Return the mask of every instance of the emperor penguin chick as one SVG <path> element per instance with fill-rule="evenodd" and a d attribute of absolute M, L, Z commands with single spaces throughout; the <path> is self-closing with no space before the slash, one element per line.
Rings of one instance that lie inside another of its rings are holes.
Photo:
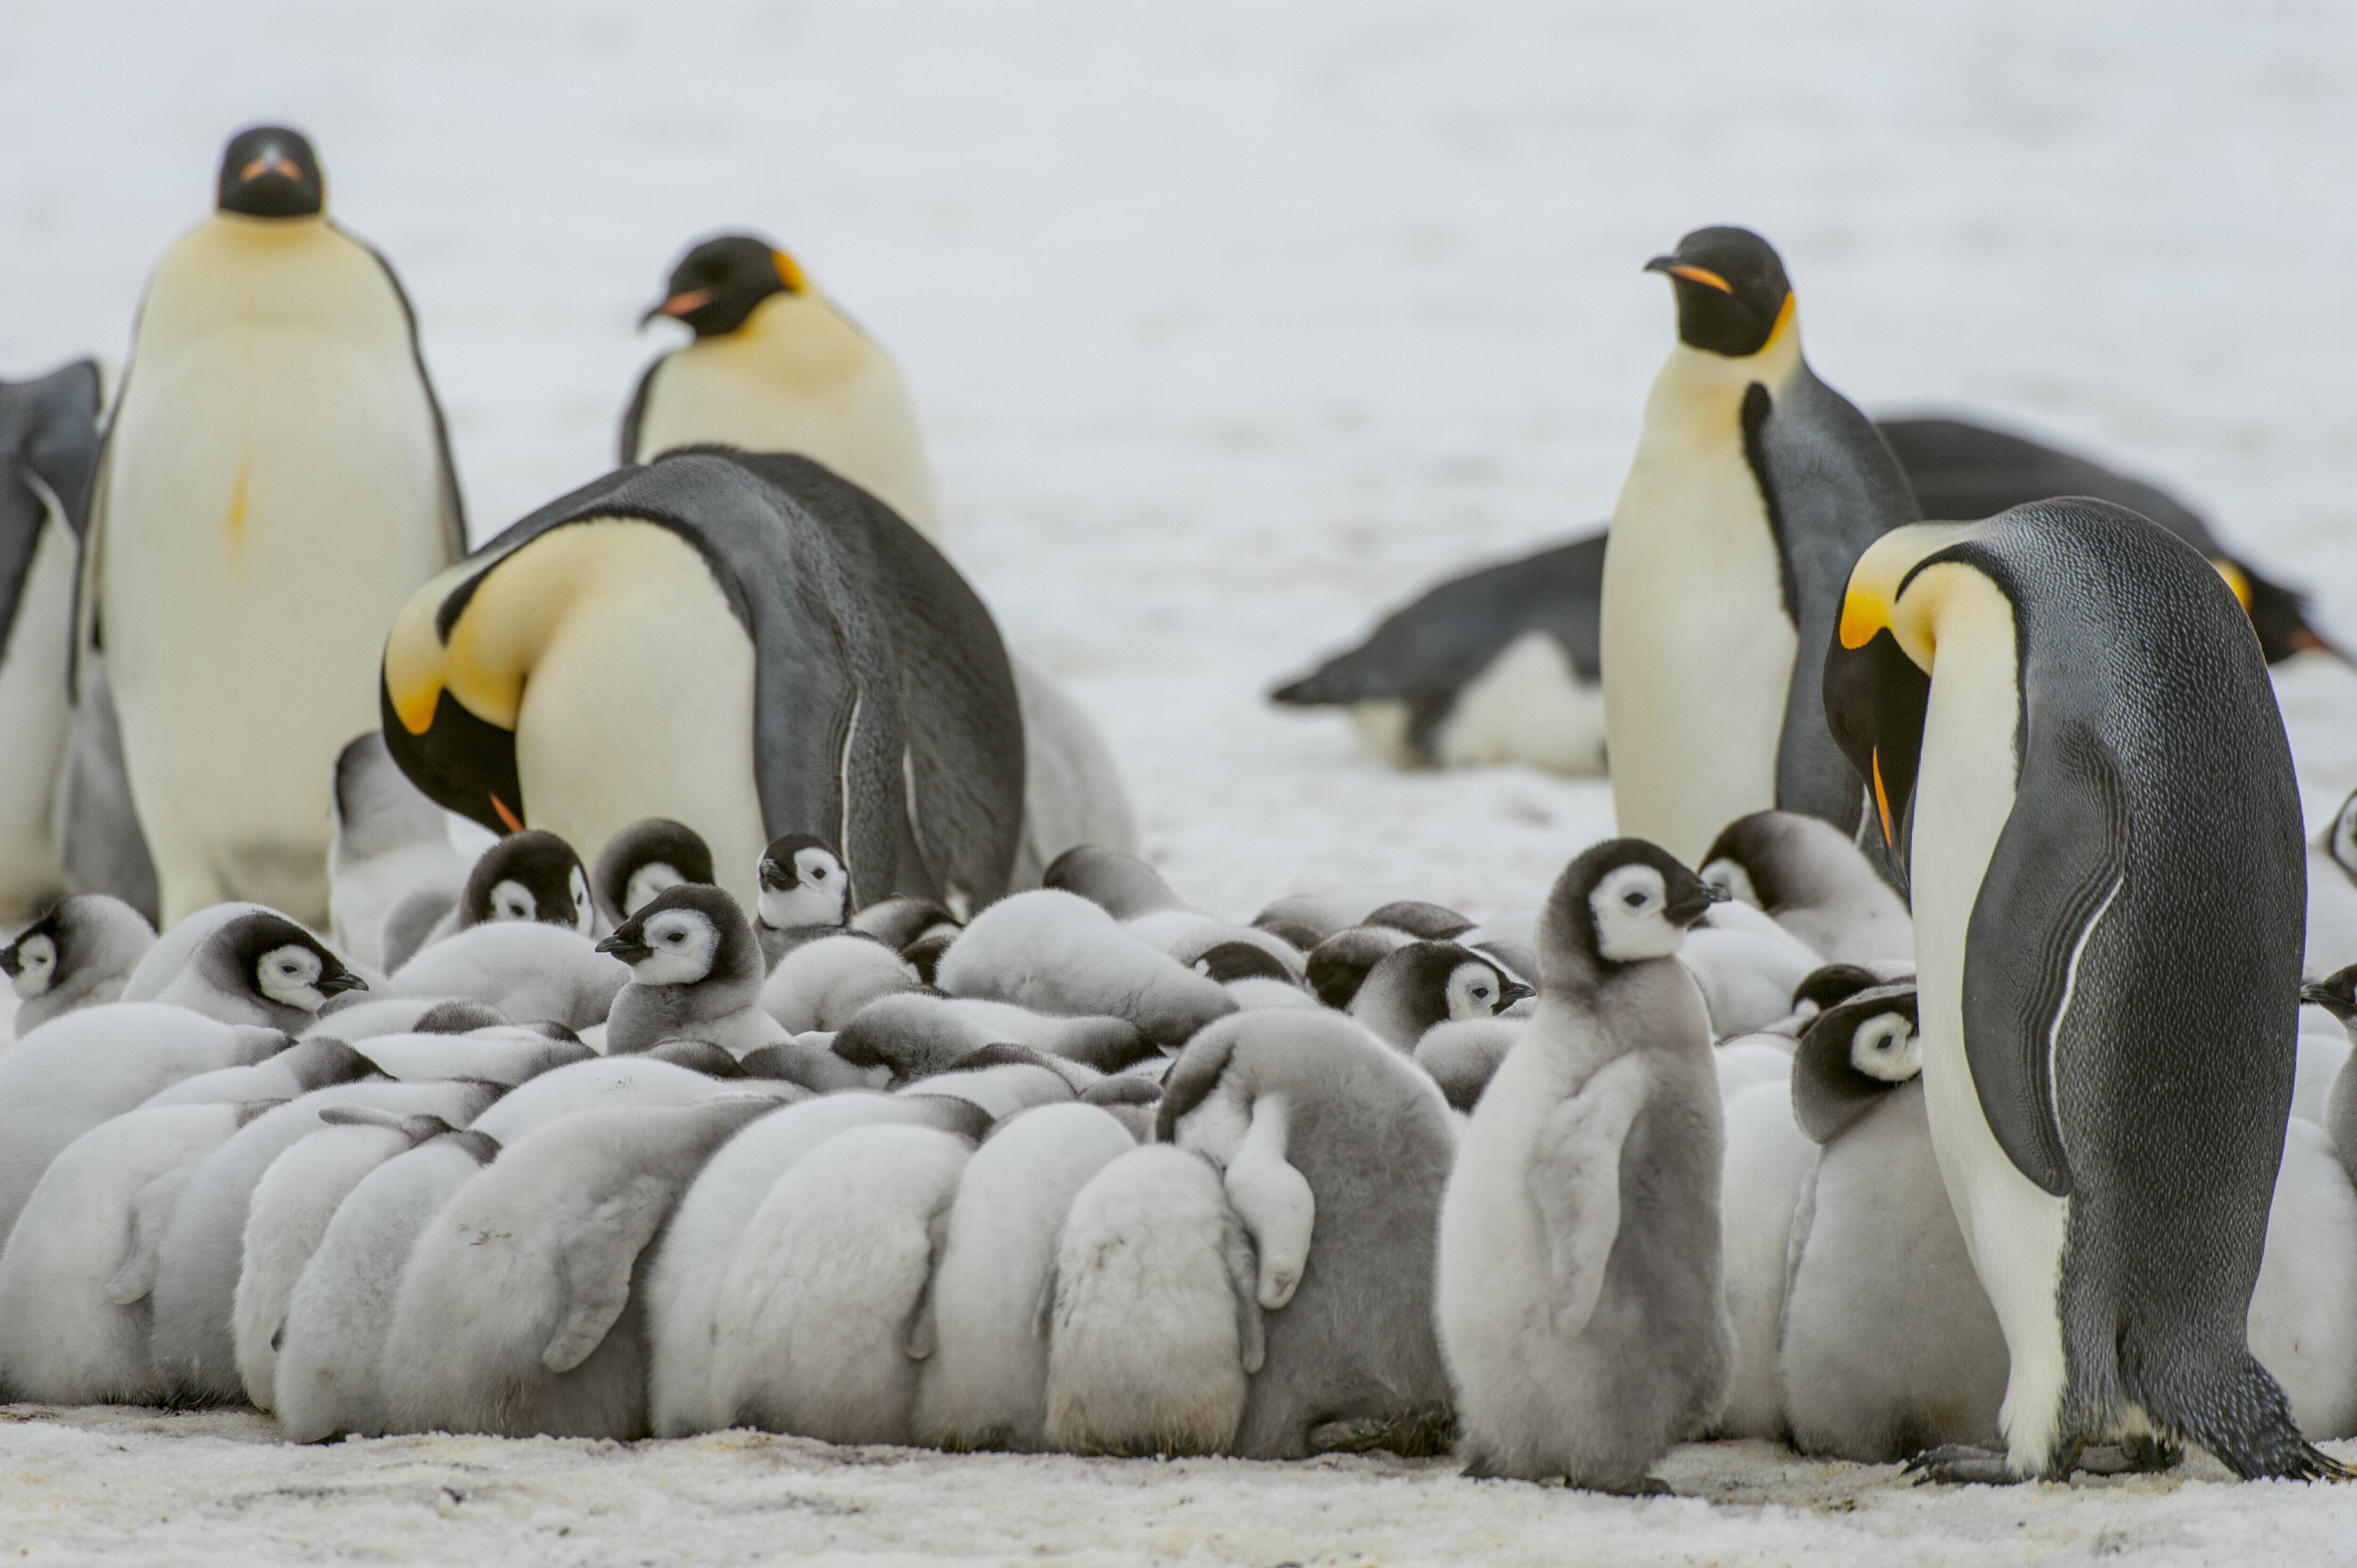
<path fill-rule="evenodd" d="M 1994 1441 L 2008 1363 L 2003 1333 L 1976 1277 L 1939 1171 L 1925 1106 L 1912 987 L 1869 989 L 1824 1012 L 1811 1024 L 1793 1059 L 1791 1096 L 1796 1122 L 1821 1150 L 1792 1221 L 1779 1379 L 1792 1443 L 1803 1451 L 1865 1463 L 1891 1463 L 1939 1444 Z"/>
<path fill-rule="evenodd" d="M 1247 1013 L 1209 1026 L 1170 1067 L 1157 1112 L 1157 1136 L 1210 1157 L 1221 1170 L 1228 1200 L 1254 1244 L 1257 1305 L 1265 1311 L 1265 1361 L 1253 1379 L 1231 1452 L 1248 1458 L 1297 1458 L 1340 1447 L 1427 1454 L 1445 1446 L 1449 1424 L 1448 1382 L 1433 1330 L 1433 1243 L 1456 1143 L 1450 1115 L 1437 1085 L 1401 1054 L 1359 1026 L 1325 1012 Z"/>
<path fill-rule="evenodd" d="M 1103 908 L 1075 894 L 1043 888 L 1004 898 L 976 916 L 942 958 L 936 982 L 949 995 L 999 1000 L 1049 1014 L 1112 1015 L 1125 1018 L 1149 1041 L 1178 1046 L 1211 1020 L 1239 1009 L 1226 989 L 1127 934 Z"/>
<path fill-rule="evenodd" d="M 695 333 L 693 341 L 661 357 L 645 373 L 622 422 L 619 457 L 624 464 L 650 462 L 658 453 L 683 445 L 721 443 L 757 452 L 792 452 L 815 459 L 877 497 L 937 544 L 942 534 L 934 482 L 912 405 L 899 370 L 878 346 L 834 306 L 791 255 L 752 236 L 730 235 L 702 242 L 682 257 L 670 276 L 663 299 L 647 312 L 641 323 L 670 317 Z"/>
<path fill-rule="evenodd" d="M 1795 302 L 1780 256 L 1761 237 L 1739 228 L 1712 227 L 1685 234 L 1674 252 L 1646 263 L 1673 281 L 1679 338 L 1648 395 L 1636 454 L 1615 510 L 1602 576 L 1599 636 L 1608 750 L 1618 826 L 1695 865 L 1718 831 L 1740 815 L 1771 807 L 1819 816 L 1847 833 L 1861 825 L 1863 789 L 1827 733 L 1818 677 L 1850 565 L 1878 535 L 1918 516 L 1904 471 L 1866 416 L 1813 374 L 1802 353 Z"/>
<path fill-rule="evenodd" d="M 716 1309 L 712 1366 L 716 1401 L 735 1420 L 760 1428 L 845 1444 L 908 1442 L 920 1365 L 931 1345 L 919 1335 L 922 1300 L 946 1238 L 950 1208 L 972 1146 L 965 1139 L 928 1126 L 857 1126 L 839 1133 L 800 1160 L 777 1181 L 744 1229 L 726 1271 Z"/>
<path fill-rule="evenodd" d="M 316 927 L 329 918 L 330 777 L 339 751 L 376 720 L 373 689 L 383 634 L 410 592 L 464 553 L 464 524 L 440 413 L 423 366 L 413 314 L 387 262 L 328 218 L 325 175 L 307 139 L 282 126 L 243 131 L 224 149 L 215 213 L 166 253 L 149 282 L 105 444 L 85 547 L 78 642 L 86 655 L 102 644 L 131 794 L 154 856 L 165 924 L 223 899 L 255 898 Z"/>
<path fill-rule="evenodd" d="M 615 834 L 599 852 L 589 878 L 598 917 L 609 929 L 639 911 L 658 894 L 679 884 L 712 884 L 716 877 L 711 851 L 703 837 L 683 823 L 658 816 L 632 823 Z"/>
<path fill-rule="evenodd" d="M 1506 974 L 1495 961 L 1448 941 L 1415 940 L 1387 954 L 1369 971 L 1350 1002 L 1348 1012 L 1366 1029 L 1401 1052 L 1412 1054 L 1426 1031 L 1438 1023 L 1493 1017 L 1534 992 L 1531 987 Z"/>
<path fill-rule="evenodd" d="M 1074 1103 L 1029 1109 L 1002 1123 L 968 1163 L 959 1181 L 943 1250 L 917 1332 L 932 1346 L 920 1370 L 911 1435 L 920 1444 L 942 1448 L 1036 1451 L 1044 1446 L 1049 1347 L 1035 1332 L 1040 1298 L 1053 1269 L 1057 1240 L 1076 1193 L 1106 1164 L 1138 1145 L 1114 1115 L 1096 1106 Z"/>
<path fill-rule="evenodd" d="M 1056 1265 L 1039 1314 L 1049 1347 L 1044 1435 L 1050 1449 L 1079 1454 L 1217 1454 L 1228 1451 L 1243 1414 L 1250 1377 L 1263 1367 L 1265 1343 L 1253 1247 L 1224 1191 L 1219 1171 L 1201 1155 L 1156 1143 L 1120 1155 L 1102 1168 L 1074 1198 L 1056 1246 Z"/>
<path fill-rule="evenodd" d="M 760 951 L 743 913 L 725 890 L 706 884 L 680 884 L 660 893 L 597 947 L 631 966 L 631 980 L 615 999 L 608 1024 L 606 1050 L 615 1055 L 643 1051 L 666 1039 L 683 1038 L 716 1044 L 737 1058 L 792 1036 L 759 1005 L 763 972 Z"/>
<path fill-rule="evenodd" d="M 680 1107 L 625 1107 L 578 1113 L 525 1137 L 457 1193 L 421 1236 L 403 1277 L 382 1362 L 387 1402 L 394 1430 L 637 1438 L 648 1432 L 642 1314 L 634 1287 L 639 1259 L 713 1150 L 748 1121 L 776 1108 L 768 1096 L 733 1095 Z"/>
<path fill-rule="evenodd" d="M 1459 1446 L 1469 1475 L 1565 1478 L 1577 1487 L 1623 1492 L 1663 1488 L 1646 1471 L 1671 1445 L 1713 1421 L 1726 1394 L 1733 1351 L 1722 1290 L 1719 1189 L 1724 1133 L 1707 1019 L 1694 979 L 1675 959 L 1686 930 L 1717 894 L 1655 844 L 1622 838 L 1590 847 L 1558 877 L 1543 915 L 1538 943 L 1541 1004 L 1472 1114 L 1446 1191 L 1439 1220 L 1437 1322 L 1457 1396 Z"/>
<path fill-rule="evenodd" d="M 200 942 L 179 975 L 158 994 L 157 1001 L 191 1009 L 227 1023 L 298 1032 L 310 1026 L 330 996 L 368 987 L 366 983 L 307 931 L 283 917 L 267 911 L 241 914 Z"/>
<path fill-rule="evenodd" d="M 849 883 L 839 856 L 823 841 L 809 833 L 792 833 L 777 838 L 766 848 L 756 868 L 759 890 L 754 928 L 768 968 L 774 968 L 789 949 L 845 929 Z"/>
<path fill-rule="evenodd" d="M 7 974 L 18 1001 L 13 1029 L 18 1038 L 64 1013 L 118 1000 L 134 969 L 156 941 L 156 933 L 145 918 L 125 902 L 104 894 L 82 894 L 59 900 L 0 952 L 0 972 Z"/>
<path fill-rule="evenodd" d="M 1850 838 L 1816 818 L 1793 812 L 1771 811 L 1752 813 L 1727 825 L 1704 854 L 1700 869 L 1705 880 L 1722 887 L 1733 899 L 1760 909 L 1828 962 L 1913 961 L 1912 933 L 1907 908 Z"/>

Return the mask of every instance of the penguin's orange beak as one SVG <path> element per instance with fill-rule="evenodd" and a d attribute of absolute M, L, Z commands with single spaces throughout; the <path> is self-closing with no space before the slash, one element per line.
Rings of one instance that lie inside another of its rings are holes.
<path fill-rule="evenodd" d="M 1713 288 L 1730 295 L 1734 293 L 1730 284 L 1721 275 L 1707 269 L 1682 262 L 1674 255 L 1656 256 L 1646 263 L 1644 270 L 1661 273 Z"/>
<path fill-rule="evenodd" d="M 240 171 L 240 183 L 249 183 L 267 174 L 279 174 L 290 179 L 301 179 L 300 170 L 285 154 L 274 152 L 267 156 L 252 159 Z"/>
<path fill-rule="evenodd" d="M 658 317 L 682 317 L 709 303 L 714 296 L 715 290 L 706 288 L 688 291 L 667 298 L 647 311 L 640 320 L 641 328 Z"/>

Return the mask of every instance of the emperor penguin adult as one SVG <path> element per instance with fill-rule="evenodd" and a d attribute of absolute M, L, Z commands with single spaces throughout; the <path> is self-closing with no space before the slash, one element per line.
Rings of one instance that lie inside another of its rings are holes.
<path fill-rule="evenodd" d="M 498 832 L 544 827 L 576 843 L 603 844 L 629 824 L 660 813 L 692 826 L 710 847 L 720 883 L 746 908 L 757 902 L 754 866 L 776 836 L 813 832 L 841 851 L 856 908 L 898 889 L 974 908 L 1005 894 L 1015 865 L 1024 811 L 1025 734 L 1014 678 L 996 625 L 972 587 L 915 531 L 871 496 L 806 458 L 693 447 L 609 474 L 544 507 L 416 592 L 393 621 L 383 658 L 382 729 L 396 762 L 430 798 Z"/>
<path fill-rule="evenodd" d="M 1727 1394 L 1734 1348 L 1722 1286 L 1720 1186 L 1725 1129 L 1706 1014 L 1698 986 L 1675 957 L 1688 928 L 1722 895 L 1656 845 L 1624 837 L 1590 847 L 1558 877 L 1539 924 L 1539 1007 L 1476 1105 L 1442 1198 L 1437 1234 L 1436 1325 L 1457 1395 L 1458 1435 L 1469 1475 L 1564 1479 L 1583 1488 L 1623 1492 L 1666 1489 L 1646 1472 L 1670 1446 L 1714 1421 Z"/>
<path fill-rule="evenodd" d="M 465 553 L 465 526 L 443 422 L 420 355 L 414 317 L 387 261 L 328 219 L 325 176 L 310 143 L 295 130 L 264 124 L 237 134 L 223 154 L 216 213 L 167 252 L 147 288 L 102 458 L 83 564 L 78 646 L 104 655 L 131 796 L 154 858 L 165 926 L 210 903 L 252 898 L 321 929 L 328 920 L 329 785 L 339 751 L 374 721 L 371 679 L 386 629 L 414 588 Z"/>
<path fill-rule="evenodd" d="M 1854 833 L 1863 820 L 1861 786 L 1824 731 L 1819 665 L 1851 564 L 1878 535 L 1918 516 L 1904 473 L 1866 416 L 1813 374 L 1803 355 L 1794 296 L 1779 254 L 1759 235 L 1737 227 L 1698 229 L 1646 267 L 1670 277 L 1676 295 L 1679 339 L 1649 393 L 1636 456 L 1616 507 L 1603 573 L 1599 631 L 1607 739 L 1618 832 L 1657 843 L 1685 865 L 1698 865 L 1718 832 L 1736 818 L 1771 807 L 1816 816 Z"/>
<path fill-rule="evenodd" d="M 646 371 L 622 420 L 619 460 L 644 464 L 673 446 L 708 443 L 808 456 L 871 493 L 937 545 L 942 537 L 936 487 L 908 389 L 897 367 L 877 343 L 834 306 L 791 255 L 761 239 L 737 233 L 707 240 L 691 248 L 672 271 L 662 300 L 646 311 L 640 326 L 666 317 L 690 328 L 693 340 L 660 357 Z"/>
<path fill-rule="evenodd" d="M 97 448 L 101 379 L 96 364 L 81 360 L 28 382 L 0 382 L 0 919 L 21 920 L 66 886 L 67 874 L 55 834 L 55 792 L 70 723 L 67 660 L 70 650 L 75 563 Z"/>
<path fill-rule="evenodd" d="M 2088 1443 L 2198 1443 L 2243 1477 L 2322 1477 L 2345 1472 L 2301 1438 L 2282 1390 L 2249 1350 L 2245 1328 L 2294 1084 L 2304 878 L 2301 810 L 2287 745 L 2258 645 L 2233 594 L 2199 554 L 2135 512 L 2072 497 L 2017 508 L 1980 522 L 1912 525 L 1878 540 L 1852 571 L 1823 677 L 1831 732 L 1871 789 L 1880 831 L 1912 887 L 1924 1096 L 1934 1151 L 1975 1267 L 2003 1329 L 2011 1364 L 2000 1420 L 2005 1453 L 1939 1448 L 1921 1457 L 1933 1478 L 1992 1480 L 2067 1476 Z"/>

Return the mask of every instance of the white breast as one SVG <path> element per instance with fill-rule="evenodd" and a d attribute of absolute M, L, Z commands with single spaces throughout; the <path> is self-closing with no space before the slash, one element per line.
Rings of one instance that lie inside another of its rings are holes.
<path fill-rule="evenodd" d="M 0 749 L 0 919 L 17 921 L 36 913 L 35 902 L 55 893 L 64 882 L 51 830 L 52 796 L 67 733 L 68 709 L 64 660 L 68 652 L 74 589 L 75 542 L 65 526 L 52 515 L 42 527 L 5 647 L 0 647 L 0 731 L 8 740 Z"/>

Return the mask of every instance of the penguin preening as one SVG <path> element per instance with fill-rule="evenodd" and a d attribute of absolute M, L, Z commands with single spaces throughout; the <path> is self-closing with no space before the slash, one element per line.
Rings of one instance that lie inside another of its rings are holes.
<path fill-rule="evenodd" d="M 1663 1490 L 1646 1471 L 1673 1444 L 1715 1420 L 1726 1393 L 1734 1352 L 1722 1287 L 1719 1190 L 1725 1131 L 1701 992 L 1675 956 L 1687 929 L 1720 895 L 1657 846 L 1624 837 L 1586 850 L 1557 879 L 1539 927 L 1540 1005 L 1473 1111 L 1443 1197 L 1438 1230 L 1436 1321 L 1455 1390 L 1459 1446 L 1469 1474 L 1549 1478 L 1604 1491 Z"/>
<path fill-rule="evenodd" d="M 56 834 L 55 794 L 70 720 L 67 663 L 70 649 L 75 564 L 97 451 L 101 380 L 96 364 L 83 360 L 27 382 L 0 382 L 0 920 L 21 920 L 62 889 L 68 877 Z"/>
<path fill-rule="evenodd" d="M 1863 414 L 1813 374 L 1803 356 L 1793 294 L 1775 250 L 1743 229 L 1694 231 L 1646 268 L 1669 275 L 1676 294 L 1679 339 L 1649 394 L 1637 453 L 1617 506 L 1603 575 L 1599 642 L 1617 830 L 1652 841 L 1694 865 L 1727 822 L 1767 807 L 1807 813 L 1854 832 L 1862 820 L 1860 784 L 1824 730 L 1820 662 L 1850 566 L 1875 537 L 1918 516 L 1903 471 Z"/>
<path fill-rule="evenodd" d="M 674 446 L 717 443 L 758 452 L 791 452 L 812 457 L 877 498 L 936 544 L 942 535 L 936 489 L 907 387 L 891 359 L 815 286 L 793 257 L 757 238 L 733 234 L 704 242 L 688 252 L 672 273 L 662 300 L 645 313 L 641 325 L 667 317 L 691 328 L 693 341 L 659 358 L 646 371 L 622 420 L 619 456 L 622 463 L 646 463 Z"/>
<path fill-rule="evenodd" d="M 2261 652 L 2232 593 L 2199 554 L 2124 508 L 2073 499 L 2018 508 L 1980 523 L 1913 525 L 1875 543 L 1852 573 L 1824 667 L 1824 706 L 1833 733 L 1871 789 L 1880 832 L 1911 886 L 1926 1111 L 1947 1192 L 2010 1352 L 2001 1455 L 1934 1449 L 1926 1466 L 1934 1477 L 1992 1479 L 2067 1475 L 2085 1444 L 2116 1437 L 2196 1441 L 2244 1477 L 2339 1476 L 2341 1467 L 2301 1440 L 2282 1391 L 2249 1352 L 2245 1327 L 2292 1090 L 2304 871 L 2300 800 Z"/>
<path fill-rule="evenodd" d="M 647 467 L 621 469 L 548 504 L 418 591 L 396 618 L 384 649 L 382 725 L 394 758 L 429 797 L 499 832 L 537 824 L 578 843 L 603 843 L 627 825 L 660 812 L 693 825 L 711 847 L 721 885 L 748 906 L 761 849 L 783 832 L 813 832 L 842 850 L 856 905 L 900 889 L 976 908 L 1006 892 L 1022 829 L 1025 739 L 1013 677 L 990 614 L 948 562 L 876 499 L 805 458 L 710 449 L 673 452 Z"/>
<path fill-rule="evenodd" d="M 164 924 L 223 899 L 255 898 L 317 927 L 328 922 L 328 784 L 336 757 L 353 735 L 374 725 L 370 687 L 384 629 L 412 589 L 464 553 L 464 525 L 442 420 L 420 358 L 414 317 L 387 262 L 327 218 L 324 175 L 307 140 L 285 127 L 259 126 L 232 137 L 223 156 L 216 215 L 178 242 L 158 264 L 142 304 L 127 371 L 108 429 L 83 560 L 78 647 L 103 655 L 131 795 L 155 861 Z"/>

